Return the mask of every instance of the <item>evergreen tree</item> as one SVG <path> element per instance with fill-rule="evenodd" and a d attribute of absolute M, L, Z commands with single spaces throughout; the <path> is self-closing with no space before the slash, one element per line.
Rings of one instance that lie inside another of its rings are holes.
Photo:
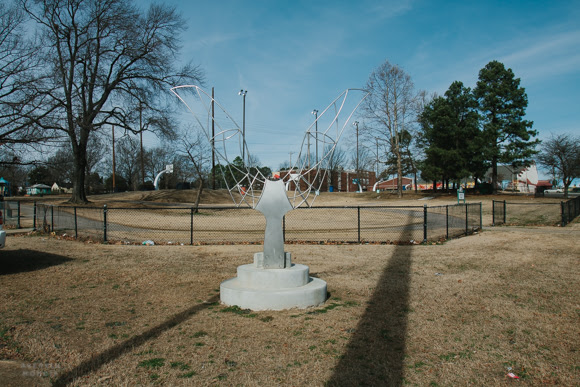
<path fill-rule="evenodd" d="M 483 120 L 483 133 L 485 141 L 485 151 L 488 159 L 491 163 L 492 169 L 492 182 L 494 193 L 497 189 L 497 169 L 498 163 L 510 164 L 514 166 L 530 164 L 530 157 L 536 153 L 535 148 L 539 141 L 533 138 L 538 132 L 532 129 L 533 122 L 524 119 L 528 102 L 524 87 L 520 87 L 520 79 L 515 77 L 513 71 L 505 68 L 503 64 L 497 61 L 490 61 L 479 73 L 479 78 L 474 93 L 479 105 L 479 109 Z"/>
<path fill-rule="evenodd" d="M 444 97 L 437 97 L 425 106 L 419 120 L 422 128 L 421 142 L 425 150 L 425 158 L 421 164 L 422 177 L 427 180 L 440 180 L 444 182 L 451 180 L 457 180 L 471 176 L 481 176 L 484 169 L 483 156 L 481 150 L 481 137 L 478 127 L 479 117 L 476 109 L 477 105 L 470 89 L 465 87 L 461 82 L 455 81 L 446 92 Z"/>

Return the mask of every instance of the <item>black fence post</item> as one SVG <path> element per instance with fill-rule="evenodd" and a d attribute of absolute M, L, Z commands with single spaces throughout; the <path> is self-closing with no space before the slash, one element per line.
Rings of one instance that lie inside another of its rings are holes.
<path fill-rule="evenodd" d="M 106 242 L 107 242 L 107 205 L 105 204 L 103 208 L 103 241 Z"/>
<path fill-rule="evenodd" d="M 561 226 L 563 227 L 567 224 L 566 220 L 565 207 L 564 201 L 561 201 Z"/>
<path fill-rule="evenodd" d="M 19 200 L 17 203 L 17 228 L 20 229 L 21 227 L 21 204 Z"/>
<path fill-rule="evenodd" d="M 480 222 L 479 227 L 480 225 L 479 229 L 482 230 L 483 227 L 482 222 L 483 211 L 482 210 L 482 202 L 480 202 Z"/>
<path fill-rule="evenodd" d="M 446 239 L 449 239 L 449 205 L 446 205 Z"/>
<path fill-rule="evenodd" d="M 77 208 L 75 205 L 74 210 L 74 220 L 75 234 L 75 238 L 78 239 L 78 227 L 77 212 Z"/>
<path fill-rule="evenodd" d="M 423 242 L 426 242 L 427 240 L 427 206 L 428 205 L 424 204 L 423 213 L 424 222 L 423 223 L 423 231 L 424 237 Z"/>
<path fill-rule="evenodd" d="M 495 201 L 496 200 L 492 199 L 492 226 L 495 226 Z"/>
<path fill-rule="evenodd" d="M 54 207 L 55 206 L 51 205 L 51 232 L 55 231 L 54 230 Z"/>
<path fill-rule="evenodd" d="M 466 211 L 465 218 L 465 223 L 466 221 L 465 228 L 465 235 L 468 235 L 468 204 L 465 204 L 465 213 Z"/>
<path fill-rule="evenodd" d="M 358 239 L 358 243 L 361 243 L 361 230 L 360 213 L 360 206 L 357 206 L 357 219 Z"/>
<path fill-rule="evenodd" d="M 33 208 L 33 230 L 36 231 L 36 227 L 37 209 L 37 205 L 36 201 L 34 201 Z"/>
<path fill-rule="evenodd" d="M 505 200 L 503 202 L 503 224 L 505 225 L 507 222 L 507 204 Z"/>
<path fill-rule="evenodd" d="M 193 223 L 194 209 L 192 206 L 190 213 L 190 245 L 193 245 Z"/>

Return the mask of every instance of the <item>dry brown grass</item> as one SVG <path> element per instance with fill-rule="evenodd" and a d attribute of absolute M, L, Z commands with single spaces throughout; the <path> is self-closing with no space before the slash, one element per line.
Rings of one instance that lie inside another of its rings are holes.
<path fill-rule="evenodd" d="M 501 228 L 437 245 L 395 246 L 391 245 L 287 246 L 295 261 L 309 265 L 312 274 L 327 281 L 330 297 L 326 304 L 315 309 L 252 313 L 228 308 L 218 303 L 220 282 L 235 275 L 237 265 L 248 263 L 259 246 L 120 246 L 88 244 L 36 236 L 9 237 L 7 246 L 0 254 L 0 355 L 17 362 L 0 363 L 0 377 L 14 385 L 70 382 L 74 385 L 318 385 L 501 385 L 514 381 L 507 378 L 508 366 L 529 385 L 575 385 L 580 378 L 580 357 L 579 248 L 580 223 L 561 229 Z M 22 376 L 21 365 L 58 365 L 53 378 Z"/>

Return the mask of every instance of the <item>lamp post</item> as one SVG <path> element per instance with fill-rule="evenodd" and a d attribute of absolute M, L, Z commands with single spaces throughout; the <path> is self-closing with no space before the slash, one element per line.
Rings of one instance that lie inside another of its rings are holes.
<path fill-rule="evenodd" d="M 145 170 L 144 161 L 143 140 L 143 135 L 142 116 L 142 112 L 143 108 L 141 102 L 139 104 L 139 126 L 140 132 L 139 130 L 140 138 L 140 158 L 141 164 L 142 186 L 144 190 L 145 188 Z"/>
<path fill-rule="evenodd" d="M 318 164 L 318 136 L 317 125 L 318 111 L 319 110 L 315 109 L 310 113 L 315 115 L 315 132 L 316 150 L 316 164 Z"/>
<path fill-rule="evenodd" d="M 115 172 L 116 168 L 115 161 L 115 134 L 114 125 L 112 125 L 112 192 L 115 193 L 115 182 Z"/>
<path fill-rule="evenodd" d="M 354 121 L 352 125 L 356 127 L 356 143 L 357 141 L 356 150 L 356 168 L 357 176 L 358 178 L 359 164 L 359 123 L 358 121 Z"/>
<path fill-rule="evenodd" d="M 378 181 L 379 171 L 379 143 L 378 145 L 379 138 L 377 137 L 375 137 L 376 143 L 376 178 Z"/>
<path fill-rule="evenodd" d="M 317 181 L 318 174 L 318 136 L 317 125 L 318 111 L 319 110 L 315 109 L 310 113 L 315 115 L 315 139 L 316 143 L 315 148 L 315 163 L 317 171 L 315 176 Z M 317 182 L 318 181 L 314 182 L 317 183 Z"/>
<path fill-rule="evenodd" d="M 243 125 L 242 140 L 243 138 L 242 147 L 242 161 L 245 166 L 245 102 L 246 98 L 247 90 L 245 90 L 241 89 L 239 93 L 243 98 Z"/>

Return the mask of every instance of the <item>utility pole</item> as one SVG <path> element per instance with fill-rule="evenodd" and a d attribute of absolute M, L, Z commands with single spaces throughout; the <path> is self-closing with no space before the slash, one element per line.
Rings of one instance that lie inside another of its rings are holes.
<path fill-rule="evenodd" d="M 379 171 L 379 150 L 378 139 L 377 137 L 375 138 L 376 142 L 376 178 L 378 181 Z"/>
<path fill-rule="evenodd" d="M 289 165 L 290 170 L 291 172 L 293 168 L 292 161 L 292 154 L 295 153 L 291 151 L 289 152 L 290 158 L 290 167 Z"/>
<path fill-rule="evenodd" d="M 318 164 L 318 133 L 317 126 L 318 110 L 315 109 L 310 113 L 315 115 L 315 132 L 316 150 L 316 164 Z"/>
<path fill-rule="evenodd" d="M 115 161 L 115 136 L 114 125 L 112 125 L 112 190 L 114 194 L 116 186 L 115 177 L 115 172 L 116 168 Z"/>
<path fill-rule="evenodd" d="M 354 121 L 353 124 L 356 128 L 356 169 L 357 177 L 358 179 L 359 167 L 359 123 L 358 121 Z"/>
<path fill-rule="evenodd" d="M 142 182 L 142 186 L 144 190 L 145 180 L 145 174 L 144 161 L 143 140 L 142 116 L 142 106 L 140 102 L 139 107 L 139 117 L 140 139 L 140 156 L 141 162 Z"/>
<path fill-rule="evenodd" d="M 212 101 L 211 105 L 212 115 L 212 136 L 211 140 L 212 152 L 212 189 L 214 190 L 216 189 L 215 184 L 215 151 L 214 147 L 215 143 L 215 111 L 214 100 L 215 102 L 214 95 L 214 87 L 212 87 Z"/>
<path fill-rule="evenodd" d="M 243 138 L 242 145 L 242 161 L 245 166 L 245 143 L 246 145 L 245 138 L 245 102 L 246 98 L 247 90 L 240 89 L 239 95 L 243 96 L 243 125 L 242 140 Z"/>
<path fill-rule="evenodd" d="M 315 109 L 310 113 L 315 115 L 315 139 L 316 143 L 315 150 L 315 165 L 317 170 L 315 175 L 316 177 L 315 184 L 318 185 L 318 174 L 319 176 L 318 169 L 319 169 L 318 164 L 318 134 L 317 125 L 318 111 L 319 110 Z"/>
<path fill-rule="evenodd" d="M 307 169 L 308 173 L 307 180 L 309 184 L 310 182 L 310 138 L 311 134 L 310 131 L 308 131 L 307 136 Z"/>

